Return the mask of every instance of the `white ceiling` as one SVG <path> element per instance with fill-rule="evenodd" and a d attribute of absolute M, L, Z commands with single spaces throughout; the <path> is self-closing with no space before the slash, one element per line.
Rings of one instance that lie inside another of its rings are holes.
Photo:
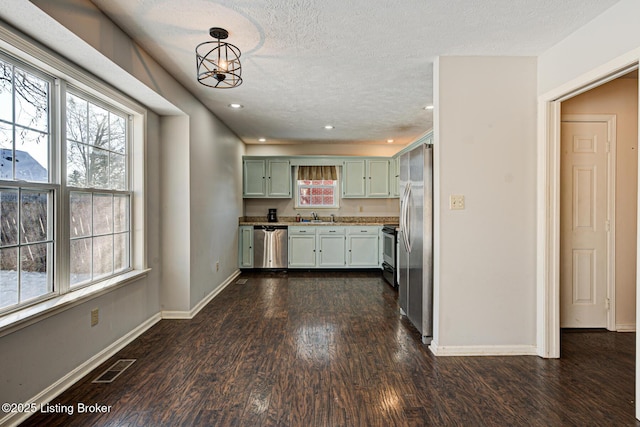
<path fill-rule="evenodd" d="M 536 56 L 615 4 L 615 0 L 236 0 L 92 0 L 95 4 L 206 105 L 246 143 L 257 143 L 260 136 L 268 139 L 267 143 L 355 143 L 382 144 L 393 138 L 396 144 L 405 145 L 432 127 L 432 112 L 423 109 L 433 101 L 432 70 L 434 58 L 441 55 L 497 55 Z M 221 90 L 202 86 L 196 80 L 195 46 L 211 39 L 207 31 L 214 26 L 226 28 L 230 34 L 227 41 L 241 48 L 243 84 L 237 88 Z M 231 103 L 240 103 L 245 107 L 236 111 L 227 107 Z M 322 127 L 328 123 L 336 128 L 328 131 Z"/>

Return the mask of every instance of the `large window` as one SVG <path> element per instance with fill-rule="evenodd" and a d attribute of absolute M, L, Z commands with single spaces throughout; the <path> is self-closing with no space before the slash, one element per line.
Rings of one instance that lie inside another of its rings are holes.
<path fill-rule="evenodd" d="M 0 311 L 6 311 L 53 293 L 53 249 L 54 242 L 52 210 L 56 186 L 52 183 L 49 164 L 51 133 L 50 115 L 52 79 L 42 75 L 33 69 L 0 57 Z"/>
<path fill-rule="evenodd" d="M 110 110 L 73 93 L 67 93 L 66 116 L 67 151 L 66 155 L 67 185 L 70 189 L 69 200 L 70 240 L 70 286 L 78 286 L 126 270 L 130 267 L 129 248 L 129 215 L 130 195 L 128 189 L 127 119 L 123 114 Z"/>
<path fill-rule="evenodd" d="M 10 56 L 0 55 L 0 314 L 17 310 L 24 306 L 114 277 L 132 269 L 132 180 L 130 115 L 104 98 L 75 89 L 59 76 L 53 77 Z"/>

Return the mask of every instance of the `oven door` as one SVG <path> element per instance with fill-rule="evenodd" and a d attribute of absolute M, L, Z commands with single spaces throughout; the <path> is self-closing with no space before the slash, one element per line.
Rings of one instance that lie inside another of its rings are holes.
<path fill-rule="evenodd" d="M 394 232 L 388 233 L 390 232 L 383 231 L 382 235 L 383 237 L 383 261 L 390 266 L 395 269 L 396 265 L 396 258 L 395 254 L 396 246 L 396 237 Z"/>
<path fill-rule="evenodd" d="M 383 263 L 382 268 L 382 273 L 384 278 L 392 287 L 396 287 L 397 286 L 397 282 L 395 280 L 395 276 L 396 276 L 394 268 L 385 263 Z"/>

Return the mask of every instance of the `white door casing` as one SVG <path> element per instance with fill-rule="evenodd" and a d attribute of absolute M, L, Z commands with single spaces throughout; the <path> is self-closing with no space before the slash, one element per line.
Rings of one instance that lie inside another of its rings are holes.
<path fill-rule="evenodd" d="M 562 101 L 622 76 L 638 68 L 640 52 L 636 49 L 619 56 L 577 77 L 550 91 L 539 96 L 538 101 L 537 192 L 537 240 L 538 244 L 536 260 L 537 270 L 537 347 L 538 355 L 544 358 L 560 358 L 559 271 L 559 252 L 560 240 L 559 236 L 560 188 L 560 105 Z M 635 417 L 640 420 L 640 382 L 640 370 L 636 370 Z M 640 269 L 637 268 L 636 287 L 636 306 L 640 306 L 640 286 Z M 640 340 L 636 344 L 636 365 L 640 366 Z M 636 266 L 640 266 L 640 240 L 638 238 Z M 640 330 L 640 316 L 636 316 L 636 330 Z M 637 202 L 639 213 L 637 219 L 640 224 L 640 197 Z M 636 179 L 640 187 L 640 174 Z"/>
<path fill-rule="evenodd" d="M 610 116 L 576 115 L 563 117 L 561 127 L 560 260 L 560 327 L 606 327 L 611 330 L 615 330 L 615 317 L 613 300 L 615 294 L 613 240 L 614 235 L 611 231 L 613 220 L 615 165 L 615 145 L 611 147 L 610 129 L 616 120 Z"/>

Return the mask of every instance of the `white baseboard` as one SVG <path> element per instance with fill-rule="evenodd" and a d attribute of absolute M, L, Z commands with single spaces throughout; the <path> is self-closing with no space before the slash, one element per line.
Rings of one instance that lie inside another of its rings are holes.
<path fill-rule="evenodd" d="M 616 331 L 619 332 L 634 332 L 636 331 L 636 327 L 635 323 L 631 324 L 616 324 Z"/>
<path fill-rule="evenodd" d="M 161 311 L 162 319 L 191 319 L 195 316 L 216 296 L 236 279 L 240 275 L 241 271 L 238 269 L 233 273 L 218 287 L 205 297 L 189 311 Z"/>
<path fill-rule="evenodd" d="M 483 346 L 439 346 L 433 343 L 429 347 L 430 351 L 436 356 L 503 356 L 526 355 L 537 355 L 537 350 L 535 346 L 531 345 L 505 345 Z"/>
<path fill-rule="evenodd" d="M 137 338 L 162 319 L 159 312 L 94 356 L 73 370 L 31 399 L 27 400 L 30 403 L 36 403 L 38 408 L 42 405 L 49 402 L 62 393 L 97 367 Z M 11 413 L 0 420 L 0 426 L 17 426 L 31 415 L 30 413 Z"/>

